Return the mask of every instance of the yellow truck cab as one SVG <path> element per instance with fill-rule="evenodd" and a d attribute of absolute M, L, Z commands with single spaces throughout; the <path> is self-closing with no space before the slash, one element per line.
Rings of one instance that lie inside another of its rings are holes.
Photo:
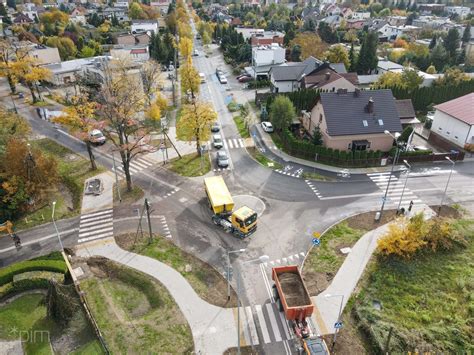
<path fill-rule="evenodd" d="M 223 227 L 226 232 L 231 232 L 235 235 L 241 238 L 247 237 L 255 231 L 257 227 L 257 213 L 248 207 L 246 206 L 241 207 L 235 211 L 233 211 L 235 204 L 222 176 L 215 176 L 213 177 L 205 178 L 204 181 L 205 189 L 209 204 L 209 206 L 213 213 L 212 219 L 215 224 Z"/>

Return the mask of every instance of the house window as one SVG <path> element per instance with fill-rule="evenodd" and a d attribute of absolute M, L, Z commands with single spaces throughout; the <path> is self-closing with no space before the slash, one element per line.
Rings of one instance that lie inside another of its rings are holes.
<path fill-rule="evenodd" d="M 351 149 L 352 147 L 352 143 L 348 143 L 348 149 Z"/>
<path fill-rule="evenodd" d="M 363 126 L 366 127 L 368 127 L 368 123 L 367 120 L 363 120 L 362 123 L 363 121 Z"/>
<path fill-rule="evenodd" d="M 378 122 L 379 126 L 383 126 L 384 124 L 384 123 L 382 119 L 378 119 Z"/>
<path fill-rule="evenodd" d="M 448 131 L 445 133 L 448 135 L 450 135 L 450 132 Z"/>

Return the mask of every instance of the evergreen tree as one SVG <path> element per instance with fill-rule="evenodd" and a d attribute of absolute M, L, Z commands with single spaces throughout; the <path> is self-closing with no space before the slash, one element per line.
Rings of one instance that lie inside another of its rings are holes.
<path fill-rule="evenodd" d="M 438 72 L 442 70 L 447 59 L 447 53 L 445 49 L 442 44 L 437 44 L 433 49 L 430 56 L 431 62 L 435 67 Z"/>
<path fill-rule="evenodd" d="M 352 42 L 351 47 L 349 53 L 349 62 L 350 60 L 349 72 L 355 72 L 357 68 L 356 56 L 353 43 Z"/>
<path fill-rule="evenodd" d="M 432 38 L 429 45 L 429 49 L 431 50 L 436 46 L 437 42 L 437 36 L 435 33 Z"/>
<path fill-rule="evenodd" d="M 463 45 L 465 45 L 470 41 L 471 33 L 471 25 L 472 24 L 468 23 L 463 33 L 462 40 Z"/>
<path fill-rule="evenodd" d="M 298 45 L 294 45 L 291 50 L 291 55 L 290 53 L 291 61 L 295 62 L 299 62 L 300 61 L 301 51 L 301 47 Z"/>
<path fill-rule="evenodd" d="M 377 33 L 373 31 L 369 31 L 363 40 L 357 63 L 357 72 L 360 74 L 369 74 L 371 70 L 376 69 L 378 61 L 377 55 L 376 53 L 378 41 L 378 37 Z"/>
<path fill-rule="evenodd" d="M 14 0 L 7 0 L 7 6 L 16 10 L 16 1 Z"/>
<path fill-rule="evenodd" d="M 448 53 L 451 60 L 455 58 L 457 49 L 459 48 L 460 42 L 460 38 L 458 30 L 454 28 L 451 28 L 448 32 L 447 36 L 444 40 L 443 44 L 445 48 Z"/>
<path fill-rule="evenodd" d="M 312 143 L 315 145 L 319 146 L 323 144 L 322 135 L 319 126 L 316 126 L 313 131 L 312 138 Z"/>
<path fill-rule="evenodd" d="M 114 13 L 111 20 L 111 23 L 113 27 L 119 27 L 120 24 L 119 23 L 118 19 L 115 14 L 116 13 Z"/>

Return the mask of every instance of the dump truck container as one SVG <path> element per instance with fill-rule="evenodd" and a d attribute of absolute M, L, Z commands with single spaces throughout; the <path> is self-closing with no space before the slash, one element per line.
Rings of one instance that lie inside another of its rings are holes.
<path fill-rule="evenodd" d="M 216 215 L 224 214 L 228 214 L 232 213 L 234 206 L 234 202 L 230 193 L 222 177 L 223 176 L 215 176 L 213 177 L 209 177 L 204 179 L 205 189 L 209 202 L 211 208 Z"/>

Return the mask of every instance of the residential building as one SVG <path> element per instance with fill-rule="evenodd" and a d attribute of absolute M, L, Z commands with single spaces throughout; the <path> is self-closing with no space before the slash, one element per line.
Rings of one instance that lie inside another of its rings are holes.
<path fill-rule="evenodd" d="M 22 13 L 18 13 L 13 16 L 13 21 L 12 19 L 13 24 L 22 25 L 27 24 L 25 25 L 31 24 L 35 21 L 31 19 L 26 15 Z"/>
<path fill-rule="evenodd" d="M 411 99 L 404 99 L 402 100 L 396 100 L 395 103 L 399 116 L 401 125 L 403 129 L 410 125 L 414 128 L 422 124 L 416 117 L 416 115 Z"/>
<path fill-rule="evenodd" d="M 265 30 L 264 29 L 248 28 L 235 28 L 236 32 L 242 35 L 245 41 L 249 40 L 252 36 L 259 35 L 263 35 L 265 34 Z"/>
<path fill-rule="evenodd" d="M 346 7 L 342 8 L 340 15 L 345 19 L 347 19 L 352 18 L 353 12 L 350 7 Z"/>
<path fill-rule="evenodd" d="M 30 56 L 38 60 L 43 65 L 62 62 L 61 61 L 58 49 L 53 47 L 48 47 L 44 45 L 40 45 L 36 44 L 30 42 L 30 43 L 24 46 L 28 48 L 28 52 Z"/>
<path fill-rule="evenodd" d="M 405 25 L 407 18 L 406 16 L 389 16 L 387 19 L 388 24 L 392 26 L 401 26 Z"/>
<path fill-rule="evenodd" d="M 377 68 L 374 73 L 375 74 L 382 74 L 386 72 L 399 72 L 403 71 L 404 67 L 404 66 L 386 59 L 382 59 L 382 61 L 379 57 L 379 60 L 377 64 Z"/>
<path fill-rule="evenodd" d="M 297 91 L 300 89 L 300 80 L 306 66 L 304 65 L 283 65 L 279 66 L 272 66 L 269 72 L 270 82 L 270 86 L 271 92 L 276 93 L 283 93 Z"/>
<path fill-rule="evenodd" d="M 366 20 L 364 19 L 349 19 L 347 20 L 346 21 L 346 28 L 349 29 L 357 29 L 357 30 L 361 29 L 365 26 L 366 22 Z"/>
<path fill-rule="evenodd" d="M 402 132 L 402 129 L 399 116 L 391 90 L 376 90 L 364 91 L 356 90 L 352 94 L 342 89 L 336 92 L 321 93 L 311 111 L 311 115 L 304 115 L 302 119 L 303 126 L 310 135 L 318 126 L 322 135 L 323 145 L 326 147 L 343 151 L 357 151 L 372 150 L 389 151 L 393 145 L 393 138 L 384 133 L 385 129 L 393 133 Z"/>
<path fill-rule="evenodd" d="M 163 15 L 168 13 L 168 9 L 171 3 L 171 0 L 156 0 L 149 3 L 152 8 L 157 10 Z"/>
<path fill-rule="evenodd" d="M 128 9 L 124 7 L 107 7 L 102 10 L 102 11 L 98 12 L 98 15 L 105 19 L 107 19 L 110 21 L 115 16 L 119 22 L 124 22 L 129 21 L 128 13 Z"/>
<path fill-rule="evenodd" d="M 271 45 L 272 43 L 276 43 L 280 45 L 281 46 L 283 46 L 284 39 L 284 35 L 282 32 L 274 31 L 263 31 L 265 32 L 260 32 L 252 35 L 250 40 L 251 45 L 254 46 Z"/>
<path fill-rule="evenodd" d="M 158 21 L 156 20 L 132 20 L 131 29 L 131 33 L 133 34 L 142 33 L 146 33 L 151 36 L 154 33 L 158 33 Z"/>
<path fill-rule="evenodd" d="M 328 16 L 322 20 L 320 21 L 324 22 L 329 25 L 332 29 L 339 27 L 343 18 L 338 14 L 336 15 L 332 15 Z"/>
<path fill-rule="evenodd" d="M 398 26 L 394 26 L 387 24 L 378 30 L 378 32 L 380 37 L 385 37 L 389 40 L 394 40 L 401 36 L 402 35 L 409 36 L 407 37 L 413 36 L 418 33 L 421 29 L 419 27 L 408 25 Z"/>
<path fill-rule="evenodd" d="M 471 10 L 469 7 L 463 6 L 446 6 L 446 8 L 445 9 L 448 14 L 453 15 L 457 15 L 462 19 L 466 18 L 471 12 Z"/>
<path fill-rule="evenodd" d="M 115 45 L 110 51 L 110 55 L 115 58 L 131 58 L 135 62 L 144 62 L 150 59 L 149 49 L 148 45 L 133 45 L 129 46 L 125 45 Z"/>
<path fill-rule="evenodd" d="M 146 33 L 141 33 L 137 34 L 126 34 L 118 35 L 115 39 L 115 43 L 121 45 L 148 45 L 150 42 L 150 36 Z"/>
<path fill-rule="evenodd" d="M 129 2 L 127 1 L 116 1 L 114 4 L 115 7 L 118 7 L 129 8 Z"/>
<path fill-rule="evenodd" d="M 52 84 L 58 86 L 68 85 L 73 83 L 77 80 L 77 76 L 82 74 L 87 66 L 94 66 L 100 68 L 103 61 L 107 61 L 109 57 L 103 56 L 99 56 L 97 57 L 76 59 L 62 62 L 45 65 L 52 73 L 52 77 L 48 81 Z"/>
<path fill-rule="evenodd" d="M 426 4 L 419 4 L 418 7 L 418 11 L 422 14 L 439 14 L 444 12 L 445 8 L 445 4 L 439 4 L 430 3 Z"/>
<path fill-rule="evenodd" d="M 471 93 L 458 98 L 435 106 L 435 112 L 433 120 L 429 139 L 434 142 L 444 141 L 443 143 L 449 143 L 459 148 L 464 148 L 468 145 L 474 145 L 474 93 Z"/>
<path fill-rule="evenodd" d="M 356 19 L 358 20 L 360 19 L 365 20 L 370 19 L 370 12 L 353 12 L 352 15 L 352 19 Z"/>
<path fill-rule="evenodd" d="M 86 23 L 86 19 L 85 15 L 87 10 L 81 7 L 77 7 L 73 9 L 69 17 L 70 21 L 76 24 L 81 23 L 81 24 L 85 24 Z"/>
<path fill-rule="evenodd" d="M 341 89 L 347 90 L 348 92 L 352 92 L 356 90 L 356 86 L 358 81 L 357 73 L 350 73 L 340 74 L 330 68 L 325 69 L 318 69 L 301 79 L 301 87 L 304 88 L 319 89 L 325 91 L 330 91 L 335 92 Z"/>
<path fill-rule="evenodd" d="M 285 49 L 281 47 L 278 44 L 274 43 L 269 46 L 260 46 L 252 48 L 252 62 L 254 67 L 249 67 L 244 69 L 253 76 L 268 76 L 269 71 L 272 66 L 279 65 L 285 63 Z"/>

